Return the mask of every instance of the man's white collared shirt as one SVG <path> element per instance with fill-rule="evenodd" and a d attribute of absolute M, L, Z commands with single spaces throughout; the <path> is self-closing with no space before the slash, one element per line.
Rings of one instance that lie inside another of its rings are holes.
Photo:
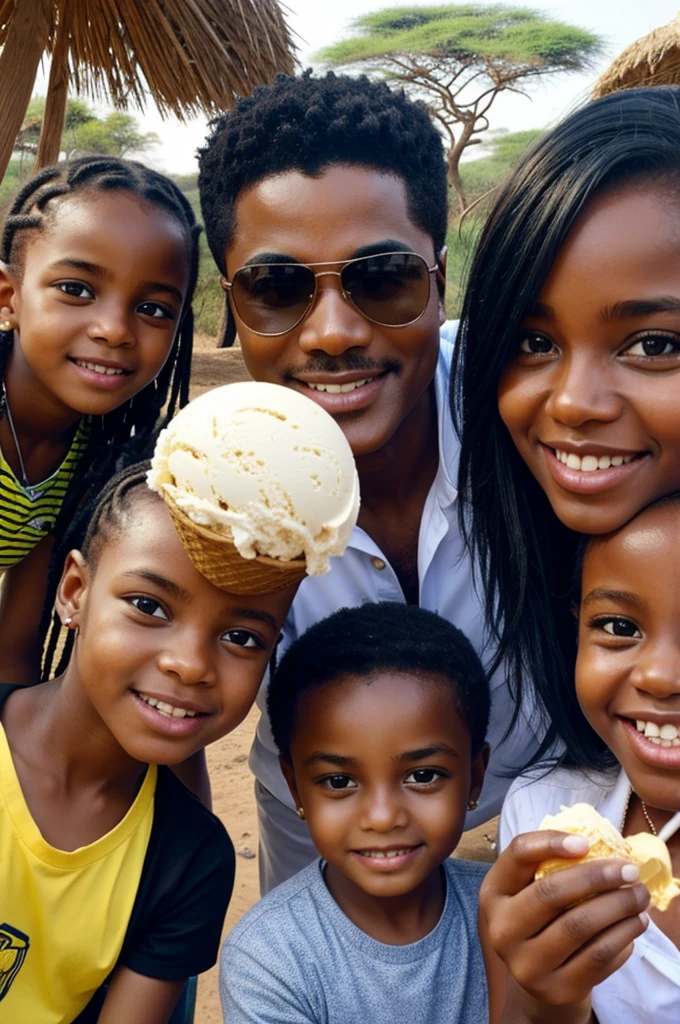
<path fill-rule="evenodd" d="M 463 543 L 458 522 L 457 480 L 459 445 L 450 416 L 448 398 L 449 378 L 456 324 L 447 324 L 442 331 L 440 353 L 435 378 L 435 390 L 438 419 L 439 467 L 425 503 L 420 526 L 418 552 L 419 604 L 455 624 L 468 638 L 483 660 L 489 661 L 482 605 L 474 583 L 471 558 Z M 341 608 L 357 606 L 368 602 L 405 602 L 401 585 L 386 556 L 362 528 L 356 527 L 344 556 L 331 559 L 331 573 L 303 580 L 285 623 L 278 651 L 279 658 L 291 643 L 313 624 Z M 497 671 L 491 679 L 492 707 L 487 739 L 491 747 L 491 758 L 477 811 L 467 813 L 466 828 L 474 827 L 498 813 L 511 780 L 536 750 L 538 729 L 533 721 L 533 707 L 523 709 L 512 733 L 503 739 L 515 707 L 503 672 Z M 291 808 L 295 807 L 281 772 L 265 706 L 266 678 L 257 700 L 262 712 L 249 763 L 255 777 L 276 797 Z"/>

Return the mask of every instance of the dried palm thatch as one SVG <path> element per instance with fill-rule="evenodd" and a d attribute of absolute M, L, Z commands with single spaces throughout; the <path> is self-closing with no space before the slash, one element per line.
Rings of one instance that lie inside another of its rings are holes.
<path fill-rule="evenodd" d="M 642 86 L 654 86 L 680 83 L 680 14 L 672 22 L 657 29 L 635 42 L 620 54 L 605 73 L 597 82 L 593 91 L 594 98 L 599 98 L 610 93 L 624 89 Z"/>
<path fill-rule="evenodd" d="M 237 96 L 248 95 L 256 85 L 268 82 L 279 71 L 291 73 L 294 69 L 294 44 L 278 0 L 0 0 L 0 93 L 3 97 L 3 121 L 0 133 L 0 178 L 4 173 L 32 91 L 39 63 L 44 54 L 52 58 L 43 133 L 37 163 L 41 167 L 57 158 L 69 86 L 94 100 L 105 100 L 122 110 L 133 104 L 143 108 L 151 97 L 163 116 L 173 114 L 182 120 L 202 112 L 209 114 L 231 108 Z"/>

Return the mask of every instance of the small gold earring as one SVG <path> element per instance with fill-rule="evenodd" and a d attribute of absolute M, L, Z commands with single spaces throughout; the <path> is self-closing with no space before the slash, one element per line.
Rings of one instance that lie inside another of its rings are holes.
<path fill-rule="evenodd" d="M 12 329 L 12 324 L 10 320 L 6 319 L 0 322 L 0 332 L 8 333 Z"/>
<path fill-rule="evenodd" d="M 468 809 L 469 811 L 473 811 L 477 809 L 478 805 L 478 801 L 474 799 L 470 799 L 468 803 Z"/>
<path fill-rule="evenodd" d="M 71 616 L 67 616 L 63 621 L 64 626 L 66 626 L 66 628 L 70 628 L 72 624 L 73 620 Z"/>
<path fill-rule="evenodd" d="M 297 814 L 300 819 L 304 821 L 306 818 L 305 812 L 303 807 L 301 806 L 297 808 Z"/>

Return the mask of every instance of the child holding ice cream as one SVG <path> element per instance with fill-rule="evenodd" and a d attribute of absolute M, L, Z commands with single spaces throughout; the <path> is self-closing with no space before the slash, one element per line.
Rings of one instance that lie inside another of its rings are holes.
<path fill-rule="evenodd" d="M 537 864 L 551 857 L 578 858 L 587 851 L 586 840 L 554 831 L 535 832 L 545 814 L 556 814 L 561 805 L 590 804 L 626 837 L 655 837 L 680 806 L 680 493 L 651 504 L 617 532 L 590 540 L 584 560 L 580 609 L 576 693 L 585 717 L 569 725 L 587 732 L 591 727 L 610 752 L 611 770 L 600 772 L 583 760 L 578 767 L 539 773 L 513 783 L 503 810 L 500 837 L 505 850 L 485 881 L 481 908 L 492 943 L 518 984 L 511 989 L 507 1021 L 619 1024 L 675 1024 L 680 1018 L 680 898 L 661 909 L 678 891 L 667 875 L 680 875 L 680 831 L 667 840 L 671 871 L 656 870 L 647 887 L 638 879 L 647 872 L 624 860 L 590 860 L 534 882 Z M 665 873 L 665 887 L 657 884 Z"/>
<path fill-rule="evenodd" d="M 235 728 L 250 709 L 300 579 L 308 571 L 323 571 L 328 552 L 340 553 L 355 519 L 359 499 L 350 447 L 330 417 L 301 397 L 271 385 L 239 384 L 219 389 L 185 408 L 162 440 L 147 484 L 147 467 L 137 465 L 115 478 L 100 496 L 81 547 L 69 554 L 57 593 L 57 612 L 76 640 L 66 670 L 52 681 L 31 687 L 0 685 L 0 1019 L 48 1024 L 99 1019 L 100 1024 L 161 1024 L 167 1020 L 185 979 L 212 965 L 233 883 L 234 852 L 222 824 L 185 789 L 168 768 Z M 287 544 L 283 554 L 274 541 L 273 518 L 285 515 L 275 500 L 285 501 Z M 290 432 L 304 439 L 300 452 L 291 449 Z M 328 467 L 335 486 L 317 487 Z"/>

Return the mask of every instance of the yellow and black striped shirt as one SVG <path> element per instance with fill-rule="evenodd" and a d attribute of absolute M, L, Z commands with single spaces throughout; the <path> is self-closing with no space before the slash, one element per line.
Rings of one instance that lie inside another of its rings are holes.
<path fill-rule="evenodd" d="M 27 488 L 20 483 L 0 451 L 0 574 L 22 561 L 44 536 L 52 530 L 78 463 L 87 445 L 91 429 L 90 418 L 83 417 L 67 455 L 58 469 L 48 478 Z"/>

